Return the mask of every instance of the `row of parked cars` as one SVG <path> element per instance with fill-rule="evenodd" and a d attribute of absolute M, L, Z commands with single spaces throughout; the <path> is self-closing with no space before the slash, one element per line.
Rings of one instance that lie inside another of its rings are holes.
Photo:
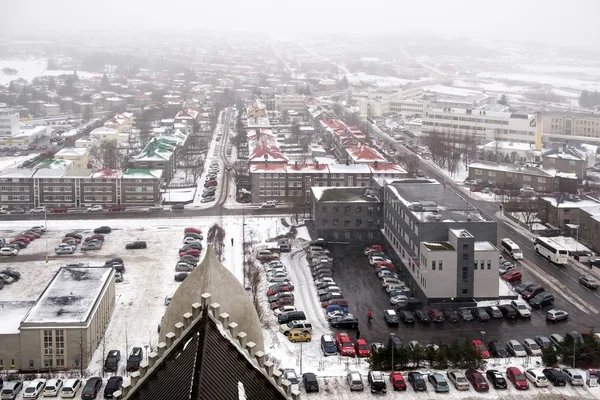
<path fill-rule="evenodd" d="M 217 160 L 213 160 L 210 166 L 206 176 L 204 187 L 205 188 L 202 195 L 201 203 L 207 203 L 215 201 L 216 191 L 217 185 L 218 187 L 217 175 L 220 170 L 219 164 Z"/>
<path fill-rule="evenodd" d="M 1 400 L 14 400 L 22 392 L 22 399 L 36 399 L 41 396 L 48 397 L 74 398 L 79 395 L 82 400 L 91 400 L 96 399 L 101 392 L 103 381 L 101 377 L 91 377 L 85 381 L 82 379 L 51 379 L 47 380 L 43 379 L 36 379 L 25 385 L 23 381 L 18 380 L 5 382 L 0 393 Z M 123 382 L 123 378 L 119 376 L 114 376 L 109 378 L 102 393 L 104 398 L 112 398 L 114 392 L 118 391 L 121 387 Z"/>
<path fill-rule="evenodd" d="M 33 241 L 43 235 L 46 229 L 44 226 L 34 226 L 20 233 L 14 238 L 8 242 L 5 238 L 0 238 L 0 255 L 5 256 L 15 256 L 19 254 L 19 251 L 25 248 Z"/>
<path fill-rule="evenodd" d="M 188 227 L 184 229 L 183 247 L 179 249 L 179 259 L 176 264 L 175 269 L 177 273 L 174 277 L 175 281 L 181 282 L 186 278 L 191 271 L 193 271 L 200 261 L 200 253 L 202 249 L 201 241 L 203 240 L 202 232 L 200 229 L 193 227 Z"/>
<path fill-rule="evenodd" d="M 399 309 L 405 307 L 413 296 L 412 292 L 395 272 L 395 267 L 391 259 L 384 252 L 381 245 L 373 244 L 365 248 L 364 254 L 367 258 L 369 266 L 373 268 L 378 277 L 381 281 L 382 285 L 382 290 L 386 291 L 390 299 L 390 304 Z"/>
<path fill-rule="evenodd" d="M 55 252 L 57 255 L 68 254 L 73 254 L 79 245 L 81 244 L 80 250 L 83 252 L 91 250 L 100 250 L 103 244 L 104 244 L 105 238 L 104 234 L 109 234 L 112 230 L 109 226 L 102 226 L 95 229 L 93 235 L 84 238 L 81 234 L 74 232 L 70 232 L 66 234 L 59 245 L 55 247 Z"/>
<path fill-rule="evenodd" d="M 584 375 L 580 370 L 572 368 L 557 369 L 553 368 L 538 369 L 532 368 L 527 369 L 523 372 L 520 367 L 508 367 L 503 375 L 501 371 L 494 369 L 488 370 L 484 373 L 476 369 L 471 368 L 463 372 L 459 370 L 450 370 L 445 373 L 439 372 L 433 372 L 425 374 L 417 371 L 408 372 L 405 379 L 401 372 L 393 372 L 388 375 L 388 380 L 393 391 L 403 391 L 407 389 L 407 380 L 414 391 L 428 391 L 428 382 L 436 393 L 450 392 L 450 385 L 460 391 L 466 391 L 472 388 L 478 392 L 488 392 L 491 386 L 495 389 L 507 389 L 509 381 L 518 390 L 528 390 L 530 383 L 536 387 L 548 387 L 550 383 L 556 386 L 565 386 L 567 382 L 574 386 L 584 386 Z M 379 371 L 369 371 L 367 379 L 372 393 L 387 393 L 387 384 L 384 373 Z M 363 377 L 359 371 L 348 371 L 347 380 L 350 391 L 364 391 Z"/>

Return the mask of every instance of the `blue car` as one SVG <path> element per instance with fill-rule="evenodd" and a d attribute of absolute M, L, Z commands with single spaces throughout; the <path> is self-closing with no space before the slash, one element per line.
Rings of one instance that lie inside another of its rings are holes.
<path fill-rule="evenodd" d="M 347 313 L 349 312 L 348 308 L 344 307 L 341 307 L 340 305 L 333 304 L 326 307 L 326 312 L 328 313 L 330 312 L 339 310 L 344 312 Z"/>

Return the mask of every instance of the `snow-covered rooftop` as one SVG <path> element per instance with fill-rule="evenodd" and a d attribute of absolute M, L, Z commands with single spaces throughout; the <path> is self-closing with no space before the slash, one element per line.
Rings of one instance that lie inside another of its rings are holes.
<path fill-rule="evenodd" d="M 371 189 L 362 187 L 317 187 L 313 186 L 311 189 L 315 198 L 319 202 L 332 202 L 336 203 L 343 202 L 357 202 L 380 203 L 376 192 Z"/>
<path fill-rule="evenodd" d="M 600 207 L 600 202 L 592 198 L 580 198 L 578 195 L 577 198 L 570 199 L 567 195 L 563 195 L 557 198 L 550 196 L 544 196 L 539 198 L 548 203 L 552 206 L 558 208 L 577 208 Z"/>
<path fill-rule="evenodd" d="M 493 251 L 498 249 L 490 242 L 488 241 L 475 241 L 474 244 L 474 251 Z"/>
<path fill-rule="evenodd" d="M 0 319 L 2 322 L 0 325 L 0 334 L 19 334 L 19 327 L 22 320 L 27 313 L 36 302 L 31 301 L 2 301 L 0 304 Z"/>
<path fill-rule="evenodd" d="M 88 319 L 102 292 L 114 273 L 112 268 L 96 267 L 81 267 L 77 268 L 61 267 L 57 273 L 23 321 L 24 324 L 55 323 L 83 323 Z"/>

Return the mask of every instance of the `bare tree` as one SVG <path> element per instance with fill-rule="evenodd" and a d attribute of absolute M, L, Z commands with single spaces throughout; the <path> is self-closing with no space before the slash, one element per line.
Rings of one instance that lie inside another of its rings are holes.
<path fill-rule="evenodd" d="M 247 267 L 244 272 L 246 280 L 252 301 L 259 318 L 262 324 L 267 323 L 267 315 L 260 302 L 262 292 L 260 289 L 262 278 L 262 272 L 260 268 L 256 263 L 255 258 L 250 258 L 247 263 Z"/>
<path fill-rule="evenodd" d="M 78 364 L 77 367 L 79 368 L 80 376 L 84 376 L 84 365 L 86 365 L 89 360 L 90 354 L 87 341 L 84 335 L 84 329 L 80 327 L 78 337 L 72 341 L 69 334 L 70 342 L 74 344 L 76 349 L 75 360 L 78 360 Z M 75 331 L 69 331 L 70 333 Z"/>
<path fill-rule="evenodd" d="M 94 160 L 96 165 L 102 168 L 111 169 L 117 169 L 122 167 L 123 157 L 119 153 L 116 140 L 102 140 L 92 147 L 90 151 L 90 157 Z"/>
<path fill-rule="evenodd" d="M 207 235 L 207 242 L 212 243 L 216 254 L 219 261 L 223 261 L 224 242 L 226 234 L 225 230 L 217 223 L 214 223 L 209 229 Z"/>
<path fill-rule="evenodd" d="M 500 129 L 495 129 L 494 134 L 494 148 L 495 162 L 501 162 L 500 152 L 501 142 L 501 138 L 502 138 Z"/>
<path fill-rule="evenodd" d="M 534 223 L 538 220 L 537 215 L 538 217 L 539 204 L 537 198 L 533 197 L 529 197 L 525 198 L 521 197 L 515 197 L 505 206 L 507 211 L 511 212 L 524 223 L 529 230 L 531 230 Z"/>

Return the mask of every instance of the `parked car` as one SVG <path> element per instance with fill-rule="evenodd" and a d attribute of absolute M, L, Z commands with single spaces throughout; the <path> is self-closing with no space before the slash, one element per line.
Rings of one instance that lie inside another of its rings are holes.
<path fill-rule="evenodd" d="M 413 324 L 415 321 L 413 314 L 409 311 L 399 311 L 399 317 L 401 321 L 405 324 Z"/>
<path fill-rule="evenodd" d="M 370 357 L 371 353 L 368 345 L 365 339 L 357 339 L 355 343 L 355 349 L 357 357 Z"/>
<path fill-rule="evenodd" d="M 1 393 L 0 398 L 3 400 L 15 400 L 20 392 L 21 392 L 24 386 L 22 381 L 18 380 L 14 380 L 12 381 L 4 382 Z"/>
<path fill-rule="evenodd" d="M 444 311 L 444 315 L 445 319 L 449 321 L 451 323 L 456 323 L 459 321 L 459 317 L 457 312 L 456 311 L 451 309 L 448 309 Z"/>
<path fill-rule="evenodd" d="M 319 392 L 319 386 L 317 378 L 315 374 L 310 372 L 308 373 L 304 373 L 302 376 L 302 382 L 306 393 L 317 392 Z"/>
<path fill-rule="evenodd" d="M 580 370 L 573 368 L 563 368 L 562 371 L 566 379 L 571 385 L 572 386 L 583 386 L 584 384 L 584 379 L 583 374 Z"/>
<path fill-rule="evenodd" d="M 518 316 L 521 318 L 527 318 L 531 317 L 531 312 L 527 305 L 524 301 L 518 300 L 511 300 L 511 305 L 515 311 L 516 311 Z"/>
<path fill-rule="evenodd" d="M 488 379 L 492 384 L 492 386 L 496 389 L 506 389 L 507 387 L 507 383 L 505 379 L 502 374 L 497 370 L 491 369 L 486 371 L 486 375 Z"/>
<path fill-rule="evenodd" d="M 518 390 L 527 390 L 529 387 L 527 379 L 520 369 L 516 367 L 509 367 L 506 371 L 507 379 L 512 382 L 514 387 Z"/>
<path fill-rule="evenodd" d="M 347 374 L 347 381 L 350 388 L 350 391 L 360 391 L 364 390 L 364 386 L 360 372 L 356 371 L 349 371 Z"/>
<path fill-rule="evenodd" d="M 103 210 L 103 206 L 101 205 L 94 205 L 88 208 L 87 207 L 87 212 L 102 212 Z"/>
<path fill-rule="evenodd" d="M 459 309 L 458 312 L 459 317 L 464 321 L 471 321 L 473 320 L 473 316 L 471 310 L 467 309 Z"/>
<path fill-rule="evenodd" d="M 546 368 L 542 370 L 543 373 L 546 377 L 553 385 L 554 386 L 566 386 L 566 379 L 564 375 L 560 370 L 553 368 Z"/>
<path fill-rule="evenodd" d="M 469 382 L 461 371 L 455 370 L 451 370 L 453 371 L 448 371 L 447 374 L 448 379 L 454 386 L 457 390 L 469 390 L 470 386 Z"/>
<path fill-rule="evenodd" d="M 81 248 L 82 251 L 95 250 L 99 250 L 102 246 L 102 242 L 97 240 L 90 240 L 82 245 Z"/>
<path fill-rule="evenodd" d="M 114 205 L 110 207 L 109 206 L 108 211 L 112 212 L 125 211 L 125 206 L 123 205 Z"/>
<path fill-rule="evenodd" d="M 542 354 L 542 350 L 538 344 L 532 339 L 528 338 L 523 340 L 523 348 L 524 348 L 528 355 L 535 356 L 541 356 Z"/>
<path fill-rule="evenodd" d="M 427 313 L 423 310 L 418 310 L 415 312 L 415 316 L 418 321 L 422 323 L 429 323 L 430 321 L 430 319 Z"/>
<path fill-rule="evenodd" d="M 51 379 L 47 381 L 43 391 L 43 397 L 56 397 L 58 396 L 63 385 L 63 380 L 61 379 Z"/>
<path fill-rule="evenodd" d="M 3 247 L 1 248 L 0 249 L 0 255 L 3 256 L 14 256 L 18 255 L 19 251 L 17 248 L 11 247 Z"/>
<path fill-rule="evenodd" d="M 550 384 L 548 380 L 541 370 L 537 369 L 530 368 L 525 371 L 525 376 L 534 386 L 539 387 L 546 387 Z"/>
<path fill-rule="evenodd" d="M 406 382 L 405 382 L 404 378 L 400 372 L 391 372 L 389 376 L 390 381 L 394 391 L 405 391 L 407 388 Z"/>
<path fill-rule="evenodd" d="M 512 355 L 516 357 L 526 357 L 527 353 L 522 345 L 516 340 L 509 340 L 506 345 L 507 352 Z"/>
<path fill-rule="evenodd" d="M 522 275 L 521 272 L 514 270 L 510 270 L 503 274 L 502 275 L 502 279 L 510 283 L 518 282 L 522 279 Z"/>
<path fill-rule="evenodd" d="M 437 372 L 433 372 L 428 375 L 428 379 L 430 383 L 433 387 L 435 391 L 435 392 L 439 392 L 441 393 L 450 391 L 449 390 L 449 386 L 446 380 L 443 375 Z"/>
<path fill-rule="evenodd" d="M 541 308 L 545 307 L 550 306 L 554 303 L 554 298 L 553 294 L 546 292 L 542 292 L 537 295 L 529 300 L 529 304 L 533 307 L 537 308 Z"/>
<path fill-rule="evenodd" d="M 120 376 L 113 376 L 108 379 L 108 380 L 106 385 L 104 389 L 103 396 L 105 399 L 109 398 L 107 399 L 113 398 L 113 394 L 120 389 L 123 383 L 123 378 Z"/>
<path fill-rule="evenodd" d="M 333 319 L 330 323 L 331 327 L 336 328 L 346 328 L 353 329 L 357 328 L 359 322 L 357 318 L 350 314 L 347 314 L 346 316 Z"/>
<path fill-rule="evenodd" d="M 110 350 L 107 355 L 106 358 L 104 365 L 104 370 L 107 371 L 112 372 L 110 371 L 116 372 L 118 369 L 118 365 L 120 361 L 121 356 L 120 355 L 120 351 L 118 350 Z"/>
<path fill-rule="evenodd" d="M 342 356 L 347 356 L 354 357 L 356 354 L 355 349 L 351 340 L 346 332 L 341 332 L 337 334 L 336 341 L 337 346 L 339 351 Z"/>
<path fill-rule="evenodd" d="M 32 208 L 30 211 L 30 213 L 37 213 L 42 214 L 47 213 L 46 207 L 44 206 L 40 206 L 38 207 Z"/>
<path fill-rule="evenodd" d="M 426 310 L 430 320 L 436 322 L 443 322 L 444 318 L 443 314 L 439 309 L 435 308 L 430 308 Z"/>
<path fill-rule="evenodd" d="M 28 399 L 30 398 L 37 399 L 42 392 L 45 386 L 46 382 L 44 379 L 35 379 L 29 383 L 23 392 L 23 399 Z"/>
<path fill-rule="evenodd" d="M 68 208 L 66 207 L 56 207 L 52 209 L 52 213 L 66 213 L 68 210 Z"/>
<path fill-rule="evenodd" d="M 81 400 L 92 400 L 96 398 L 102 386 L 102 379 L 99 377 L 90 377 L 87 381 L 81 393 Z"/>
<path fill-rule="evenodd" d="M 508 319 L 515 320 L 517 319 L 517 313 L 514 308 L 510 307 L 512 306 L 503 305 L 498 307 L 502 313 L 504 317 Z"/>
<path fill-rule="evenodd" d="M 335 341 L 334 341 L 332 336 L 328 334 L 326 334 L 321 336 L 321 352 L 322 350 L 324 356 L 332 355 L 336 355 L 337 353 L 337 347 Z"/>
<path fill-rule="evenodd" d="M 534 341 L 542 348 L 548 348 L 552 343 L 548 337 L 541 335 L 534 337 Z"/>
<path fill-rule="evenodd" d="M 293 343 L 300 342 L 310 342 L 312 338 L 310 333 L 306 331 L 303 331 L 295 329 L 290 331 L 286 334 L 288 336 L 288 340 Z"/>
<path fill-rule="evenodd" d="M 82 387 L 82 383 L 81 379 L 67 379 L 64 383 L 60 392 L 61 398 L 74 398 Z"/>
<path fill-rule="evenodd" d="M 568 319 L 568 314 L 566 311 L 555 309 L 550 309 L 546 314 L 546 320 L 548 321 L 557 322 Z"/>
<path fill-rule="evenodd" d="M 111 233 L 112 229 L 108 226 L 101 226 L 97 228 L 95 228 L 93 232 L 96 234 L 106 234 Z"/>
<path fill-rule="evenodd" d="M 490 353 L 486 348 L 481 340 L 475 339 L 476 340 L 472 340 L 471 344 L 474 349 L 481 355 L 481 357 L 485 359 L 490 358 Z"/>
<path fill-rule="evenodd" d="M 408 380 L 412 387 L 414 391 L 426 391 L 427 389 L 426 382 L 423 378 L 422 374 L 419 372 L 414 372 L 414 371 L 408 373 Z"/>
<path fill-rule="evenodd" d="M 136 241 L 128 243 L 127 243 L 125 247 L 127 249 L 143 249 L 147 248 L 147 244 L 146 241 Z"/>
<path fill-rule="evenodd" d="M 475 390 L 475 391 L 480 392 L 485 392 L 489 391 L 489 386 L 482 373 L 475 369 L 471 368 L 465 371 L 465 375 L 467 379 L 471 384 Z"/>
<path fill-rule="evenodd" d="M 386 324 L 391 325 L 398 325 L 399 321 L 398 315 L 395 310 L 388 309 L 383 311 L 383 317 Z"/>
<path fill-rule="evenodd" d="M 55 248 L 55 252 L 57 255 L 68 254 L 73 254 L 75 250 L 75 247 L 70 245 L 65 245 L 67 246 L 59 246 Z"/>
<path fill-rule="evenodd" d="M 489 306 L 485 308 L 485 310 L 491 318 L 496 319 L 501 319 L 503 318 L 503 314 L 501 310 L 496 306 Z"/>

